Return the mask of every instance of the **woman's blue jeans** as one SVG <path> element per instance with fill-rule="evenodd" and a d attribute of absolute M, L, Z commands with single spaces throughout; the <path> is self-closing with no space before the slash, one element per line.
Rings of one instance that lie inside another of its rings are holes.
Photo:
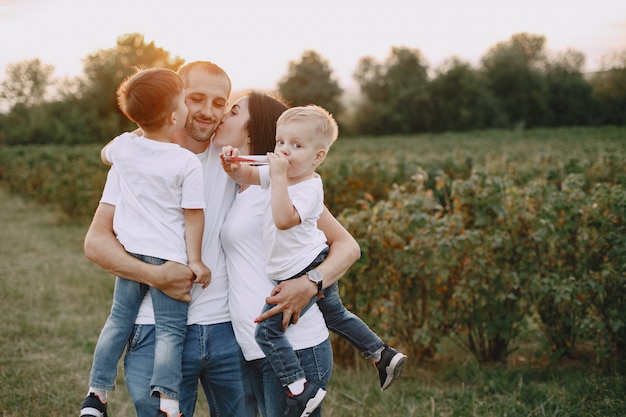
<path fill-rule="evenodd" d="M 90 387 L 111 391 L 114 389 L 118 362 L 127 343 L 135 322 L 138 311 L 146 292 L 150 291 L 155 316 L 156 330 L 156 341 L 154 349 L 155 362 L 150 369 L 152 375 L 150 383 L 151 394 L 162 393 L 174 399 L 179 399 L 180 387 L 182 380 L 182 359 L 183 343 L 187 326 L 188 303 L 172 299 L 161 291 L 133 281 L 118 277 L 116 280 L 111 311 L 97 341 L 90 377 Z M 158 265 L 163 264 L 165 260 L 148 256 L 132 254 L 147 263 Z"/>

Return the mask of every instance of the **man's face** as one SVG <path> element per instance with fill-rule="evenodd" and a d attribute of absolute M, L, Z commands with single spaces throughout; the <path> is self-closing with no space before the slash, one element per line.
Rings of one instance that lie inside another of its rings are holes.
<path fill-rule="evenodd" d="M 221 122 L 226 110 L 228 103 L 228 97 L 230 86 L 228 79 L 221 75 L 213 75 L 199 69 L 192 69 L 188 77 L 188 81 L 185 86 L 185 91 L 186 101 L 189 113 L 185 127 L 186 132 L 196 141 L 201 142 L 209 142 L 214 132 Z"/>

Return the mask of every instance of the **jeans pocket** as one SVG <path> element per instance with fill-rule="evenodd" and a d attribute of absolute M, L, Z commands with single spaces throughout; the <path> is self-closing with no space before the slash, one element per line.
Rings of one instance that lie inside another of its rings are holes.
<path fill-rule="evenodd" d="M 140 324 L 135 324 L 130 334 L 127 343 L 127 355 L 133 351 L 142 344 L 142 341 L 145 334 L 145 326 Z"/>

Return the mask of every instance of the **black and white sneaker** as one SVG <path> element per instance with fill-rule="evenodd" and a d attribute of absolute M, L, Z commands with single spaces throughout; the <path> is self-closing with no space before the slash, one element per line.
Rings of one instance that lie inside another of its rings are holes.
<path fill-rule="evenodd" d="M 170 417 L 170 415 L 166 412 L 160 409 L 157 413 L 156 416 L 157 417 Z M 174 417 L 184 417 L 184 415 L 183 414 L 179 412 L 177 416 Z"/>
<path fill-rule="evenodd" d="M 379 373 L 381 391 L 383 391 L 389 387 L 396 379 L 400 377 L 403 368 L 407 360 L 407 356 L 386 345 L 384 349 L 381 353 L 381 359 L 374 363 Z"/>
<path fill-rule="evenodd" d="M 326 394 L 326 391 L 306 381 L 304 391 L 298 395 L 294 395 L 287 391 L 287 407 L 284 416 L 291 417 L 307 417 L 320 406 Z"/>
<path fill-rule="evenodd" d="M 98 396 L 91 392 L 88 397 L 84 400 L 82 404 L 80 413 L 80 417 L 107 417 L 107 402 L 103 403 Z"/>

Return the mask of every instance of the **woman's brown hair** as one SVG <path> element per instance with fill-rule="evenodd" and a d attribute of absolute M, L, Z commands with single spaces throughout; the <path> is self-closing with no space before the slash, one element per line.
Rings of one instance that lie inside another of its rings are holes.
<path fill-rule="evenodd" d="M 276 122 L 279 117 L 288 107 L 284 100 L 279 96 L 257 92 L 248 93 L 248 108 L 250 116 L 247 125 L 247 131 L 251 141 L 251 154 L 258 155 L 263 155 L 274 150 L 275 146 L 276 126 Z"/>

